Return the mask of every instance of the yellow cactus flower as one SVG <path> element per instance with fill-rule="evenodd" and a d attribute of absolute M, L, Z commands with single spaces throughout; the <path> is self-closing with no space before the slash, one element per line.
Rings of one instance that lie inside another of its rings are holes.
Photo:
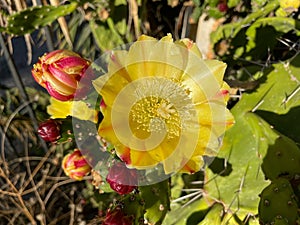
<path fill-rule="evenodd" d="M 104 104 L 101 108 L 104 117 L 98 129 L 99 135 L 114 145 L 118 155 L 130 168 L 143 169 L 152 168 L 161 164 L 166 174 L 170 174 L 177 171 L 193 173 L 200 170 L 203 164 L 203 155 L 216 156 L 221 143 L 221 137 L 224 133 L 234 122 L 232 115 L 226 108 L 228 97 L 228 86 L 223 80 L 226 64 L 216 60 L 203 60 L 199 49 L 192 41 L 185 39 L 173 42 L 171 35 L 164 37 L 160 40 L 144 35 L 142 35 L 136 42 L 132 44 L 128 51 L 122 50 L 112 50 L 108 64 L 108 73 L 94 80 L 93 84 L 98 93 L 102 96 Z"/>

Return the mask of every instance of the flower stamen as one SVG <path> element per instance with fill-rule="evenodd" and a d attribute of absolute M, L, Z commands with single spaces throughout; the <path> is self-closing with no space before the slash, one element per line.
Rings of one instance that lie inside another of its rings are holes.
<path fill-rule="evenodd" d="M 165 119 L 169 119 L 171 115 L 169 114 L 172 114 L 176 112 L 176 110 L 171 108 L 173 107 L 173 104 L 172 103 L 168 104 L 164 102 L 158 106 L 157 110 L 157 114 L 161 117 Z"/>
<path fill-rule="evenodd" d="M 182 131 L 186 128 L 187 124 L 186 121 L 190 119 L 192 115 L 194 115 L 192 102 L 184 87 L 182 87 L 179 83 L 160 77 L 148 78 L 144 80 L 140 79 L 136 85 L 135 95 L 137 100 L 130 110 L 130 120 L 136 124 L 132 126 L 133 131 L 142 130 L 150 134 L 152 132 L 163 133 L 161 132 L 166 131 L 168 139 L 172 138 L 179 137 Z"/>

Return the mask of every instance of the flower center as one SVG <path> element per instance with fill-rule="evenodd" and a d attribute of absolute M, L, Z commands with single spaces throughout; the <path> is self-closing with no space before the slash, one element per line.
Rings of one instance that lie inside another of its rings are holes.
<path fill-rule="evenodd" d="M 135 131 L 134 133 L 138 133 L 138 129 L 148 133 L 155 132 L 159 133 L 166 130 L 168 139 L 179 137 L 182 130 L 185 126 L 185 121 L 191 118 L 193 105 L 189 96 L 185 90 L 179 84 L 165 78 L 159 77 L 148 78 L 139 83 L 135 91 L 136 98 L 138 99 L 132 107 L 130 111 L 130 119 L 135 125 L 130 127 Z"/>
<path fill-rule="evenodd" d="M 134 104 L 131 110 L 131 117 L 134 122 L 138 124 L 136 128 L 137 130 L 142 129 L 142 130 L 150 133 L 153 132 L 161 132 L 166 129 L 168 138 L 172 138 L 180 135 L 180 125 L 181 121 L 178 113 L 174 107 L 172 103 L 167 102 L 166 100 L 159 97 L 153 96 L 148 96 L 150 97 L 143 98 Z"/>
<path fill-rule="evenodd" d="M 176 112 L 177 111 L 173 108 L 173 104 L 172 103 L 168 104 L 164 102 L 160 104 L 157 109 L 157 114 L 161 117 L 165 119 L 169 119 L 171 115 L 172 114 Z"/>

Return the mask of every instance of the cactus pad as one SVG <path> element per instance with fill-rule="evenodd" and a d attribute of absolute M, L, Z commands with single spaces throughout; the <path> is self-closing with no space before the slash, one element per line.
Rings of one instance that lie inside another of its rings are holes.
<path fill-rule="evenodd" d="M 298 220 L 297 204 L 293 190 L 288 180 L 283 178 L 279 178 L 274 180 L 271 184 L 262 191 L 259 206 L 259 214 L 260 220 L 262 224 L 285 224 L 292 225 L 296 224 L 297 218 Z"/>
<path fill-rule="evenodd" d="M 74 11 L 77 7 L 77 3 L 74 2 L 66 5 L 56 6 L 43 6 L 31 7 L 19 12 L 12 15 L 7 18 L 8 24 L 5 30 L 8 34 L 22 35 L 33 32 L 34 30 L 39 28 L 50 24 L 57 19 L 62 16 L 67 15 Z"/>
<path fill-rule="evenodd" d="M 141 195 L 145 202 L 145 217 L 150 224 L 157 224 L 155 225 L 161 224 L 170 208 L 170 202 L 169 198 L 170 192 L 168 180 L 159 183 L 146 186 L 142 186 L 138 188 L 140 189 Z"/>
<path fill-rule="evenodd" d="M 273 180 L 280 176 L 283 176 L 291 179 L 295 176 L 300 174 L 300 151 L 296 144 L 290 139 L 282 135 L 275 141 L 275 143 L 269 146 L 267 154 L 263 160 L 262 169 L 265 175 L 268 179 Z"/>

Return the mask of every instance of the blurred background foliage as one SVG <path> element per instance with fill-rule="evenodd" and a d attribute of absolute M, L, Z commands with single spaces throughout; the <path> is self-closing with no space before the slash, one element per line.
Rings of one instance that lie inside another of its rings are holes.
<path fill-rule="evenodd" d="M 107 50 L 135 40 L 141 33 L 160 38 L 170 32 L 175 39 L 189 38 L 195 41 L 206 59 L 216 58 L 228 63 L 225 79 L 231 87 L 231 98 L 229 106 L 236 119 L 236 125 L 225 134 L 223 145 L 217 158 L 198 173 L 191 175 L 174 175 L 169 183 L 158 184 L 160 192 L 155 198 L 152 190 L 142 189 L 142 198 L 151 198 L 155 206 L 166 206 L 159 212 L 156 207 L 146 206 L 149 224 L 181 225 L 258 224 L 300 224 L 299 216 L 300 196 L 300 69 L 300 43 L 299 0 L 212 0 L 208 1 L 198 0 L 188 1 L 168 0 L 117 0 L 113 1 L 99 0 L 71 0 L 67 1 L 51 0 L 0 0 L 0 30 L 5 41 L 5 47 L 12 53 L 18 51 L 11 42 L 18 36 L 24 37 L 27 53 L 26 60 L 31 67 L 33 54 L 40 46 L 45 45 L 48 51 L 64 48 L 73 50 L 90 59 L 94 60 Z M 50 149 L 45 157 L 25 106 L 30 104 L 38 121 L 42 121 L 47 118 L 46 109 L 48 98 L 44 92 L 31 88 L 25 88 L 30 100 L 21 108 L 25 101 L 17 88 L 11 89 L 2 84 L 0 101 L 1 153 L 2 157 L 0 179 L 1 188 L 0 197 L 6 200 L 0 203 L 0 224 L 24 224 L 28 221 L 45 221 L 40 215 L 45 216 L 48 222 L 55 218 L 56 224 L 86 224 L 101 224 L 101 218 L 115 197 L 113 193 L 107 192 L 103 194 L 96 192 L 89 182 L 83 185 L 84 181 L 75 186 L 65 177 L 58 175 L 62 173 L 57 167 L 63 151 L 75 147 L 66 140 L 59 147 L 47 146 Z M 57 212 L 52 211 L 62 195 L 67 199 L 66 204 L 62 204 Z M 37 194 L 33 189 L 40 181 L 44 185 Z M 38 172 L 15 176 L 24 173 L 24 167 L 26 172 L 40 168 L 44 169 Z M 126 204 L 141 207 L 136 202 L 123 199 Z M 46 165 L 36 163 L 33 157 L 39 157 Z M 24 208 L 18 217 L 13 216 L 20 208 Z M 51 203 L 46 204 L 50 197 L 49 192 L 53 193 Z M 19 195 L 15 194 L 14 188 L 20 188 Z M 25 183 L 26 178 L 36 183 Z"/>

